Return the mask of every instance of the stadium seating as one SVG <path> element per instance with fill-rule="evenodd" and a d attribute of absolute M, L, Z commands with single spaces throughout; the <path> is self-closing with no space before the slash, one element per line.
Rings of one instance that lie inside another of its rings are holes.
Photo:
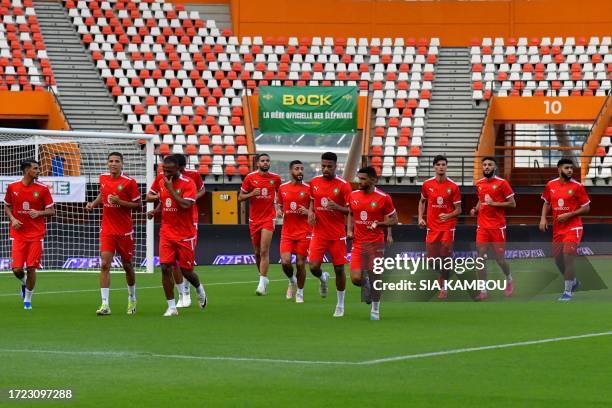
<path fill-rule="evenodd" d="M 573 96 L 592 95 L 603 96 L 610 92 L 612 76 L 612 58 L 611 37 L 567 38 L 556 37 L 552 39 L 547 37 L 529 39 L 522 37 L 517 39 L 487 38 L 472 41 L 471 53 L 473 96 L 475 100 L 487 100 L 494 94 L 498 96 Z"/>
<path fill-rule="evenodd" d="M 1 0 L 0 8 L 0 90 L 19 91 L 44 90 L 46 88 L 51 87 L 53 91 L 57 93 L 56 84 L 49 62 L 36 15 L 31 0 Z"/>
<path fill-rule="evenodd" d="M 219 31 L 212 20 L 202 20 L 197 12 L 187 12 L 181 4 L 127 0 L 107 1 L 80 1 L 67 0 L 65 4 L 75 27 L 90 50 L 98 68 L 133 132 L 159 135 L 157 152 L 161 155 L 173 152 L 185 153 L 203 176 L 211 175 L 215 177 L 245 175 L 249 170 L 242 97 L 242 93 L 254 94 L 260 85 L 324 85 L 354 85 L 364 92 L 373 91 L 372 106 L 374 110 L 372 148 L 372 162 L 384 176 L 415 177 L 417 160 L 422 142 L 424 122 L 433 76 L 438 44 L 437 40 L 342 38 L 280 38 L 244 37 L 241 41 L 228 30 Z"/>
<path fill-rule="evenodd" d="M 586 185 L 609 185 L 612 178 L 612 121 L 611 121 L 605 131 L 597 150 L 595 157 L 592 158 L 590 163 L 589 170 L 585 178 L 584 183 Z"/>

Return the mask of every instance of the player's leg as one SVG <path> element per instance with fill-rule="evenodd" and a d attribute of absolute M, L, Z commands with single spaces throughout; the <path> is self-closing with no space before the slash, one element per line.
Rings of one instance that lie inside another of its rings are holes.
<path fill-rule="evenodd" d="M 167 240 L 164 236 L 160 236 L 159 253 L 162 276 L 162 284 L 168 308 L 167 309 L 163 316 L 174 316 L 178 315 L 178 311 L 176 307 L 174 289 L 173 268 L 178 256 L 178 250 L 177 252 L 176 242 Z"/>
<path fill-rule="evenodd" d="M 273 234 L 273 229 L 262 228 L 260 231 L 259 254 L 259 281 L 258 286 L 256 290 L 256 295 L 267 295 L 267 286 L 269 281 L 267 276 L 269 267 L 269 252 Z"/>
<path fill-rule="evenodd" d="M 346 281 L 346 276 L 344 266 L 347 262 L 347 257 L 346 240 L 334 240 L 329 249 L 336 279 L 337 301 L 336 309 L 334 313 L 334 317 L 340 317 L 344 316 L 345 295 Z"/>
<path fill-rule="evenodd" d="M 309 266 L 311 274 L 320 280 L 320 286 L 319 290 L 321 297 L 327 297 L 328 291 L 329 274 L 327 272 L 323 272 L 321 266 L 326 249 L 326 244 L 328 241 L 320 239 L 316 237 L 312 237 L 308 252 L 308 256 Z"/>
<path fill-rule="evenodd" d="M 513 281 L 510 269 L 510 266 L 505 257 L 506 229 L 504 228 L 500 228 L 497 233 L 498 234 L 492 245 L 494 252 L 496 261 L 506 278 L 506 283 L 505 296 L 510 297 L 513 292 Z"/>
<path fill-rule="evenodd" d="M 371 304 L 370 316 L 370 320 L 380 320 L 380 306 L 382 291 L 376 288 L 375 282 L 382 281 L 382 274 L 374 274 L 374 258 L 384 258 L 384 242 L 379 243 L 373 243 L 371 250 L 369 250 L 365 261 L 368 262 L 364 264 L 367 269 L 365 273 L 369 278 L 365 283 L 368 287 L 369 298 L 366 301 L 370 300 Z"/>
<path fill-rule="evenodd" d="M 26 279 L 26 284 L 24 300 L 24 309 L 31 309 L 31 302 L 37 278 L 36 270 L 40 267 L 40 262 L 42 255 L 42 240 L 37 241 L 31 241 L 27 243 L 26 256 L 26 268 L 27 272 Z"/>
<path fill-rule="evenodd" d="M 26 273 L 24 267 L 25 262 L 26 264 L 26 253 L 25 242 L 13 239 L 11 239 L 11 247 L 12 269 L 14 276 L 21 282 L 21 286 L 20 291 L 22 299 L 26 298 L 25 297 L 26 283 Z"/>
<path fill-rule="evenodd" d="M 201 282 L 198 275 L 194 270 L 195 258 L 195 240 L 181 241 L 178 251 L 179 264 L 182 274 L 191 285 L 195 287 L 198 298 L 198 301 L 200 308 L 205 308 L 207 304 L 207 298 L 204 287 Z"/>
<path fill-rule="evenodd" d="M 478 257 L 483 259 L 487 256 L 487 252 L 489 248 L 489 244 L 491 241 L 489 235 L 489 230 L 481 228 L 477 228 L 476 241 L 476 246 Z M 487 281 L 487 264 L 485 261 L 483 264 L 483 268 L 477 270 L 477 279 L 481 281 Z M 480 291 L 474 300 L 481 301 L 487 299 L 488 295 L 486 289 Z"/>
<path fill-rule="evenodd" d="M 172 273 L 175 287 L 178 294 L 178 299 L 176 303 L 177 308 L 181 308 L 185 307 L 183 295 L 184 289 L 184 282 L 185 280 L 182 273 L 181 269 L 177 263 L 173 264 Z"/>
<path fill-rule="evenodd" d="M 121 243 L 117 250 L 121 258 L 122 265 L 125 272 L 125 275 L 128 292 L 128 299 L 127 314 L 131 315 L 136 313 L 136 278 L 133 263 L 134 243 L 132 234 L 121 237 Z"/>
<path fill-rule="evenodd" d="M 261 252 L 260 254 L 261 246 L 260 247 L 261 239 L 261 229 L 254 226 L 250 225 L 250 231 L 251 241 L 253 248 L 254 253 L 257 267 L 259 275 L 261 275 L 260 269 L 261 257 Z"/>
<path fill-rule="evenodd" d="M 307 256 L 299 253 L 296 256 L 296 268 L 297 286 L 296 299 L 296 303 L 303 303 L 303 292 L 305 284 L 306 276 L 306 262 Z"/>
<path fill-rule="evenodd" d="M 96 310 L 96 314 L 101 316 L 103 315 L 111 315 L 110 302 L 110 272 L 113 256 L 115 252 L 107 250 L 107 244 L 101 244 L 103 250 L 100 255 L 101 262 L 100 275 L 100 283 L 101 303 L 100 307 Z M 105 240 L 111 239 L 109 238 Z"/>
<path fill-rule="evenodd" d="M 281 236 L 280 250 L 281 258 L 281 266 L 283 271 L 289 280 L 288 287 L 286 294 L 286 299 L 292 299 L 295 294 L 296 289 L 297 285 L 297 280 L 293 273 L 292 258 L 292 253 L 295 253 L 294 245 L 296 241 L 292 240 L 286 238 Z"/>
<path fill-rule="evenodd" d="M 576 230 L 571 230 L 564 234 L 561 255 L 563 256 L 564 268 L 564 291 L 559 300 L 562 301 L 566 301 L 571 300 L 573 293 L 577 290 L 581 283 L 576 279 L 575 264 L 575 259 L 578 247 L 582 237 L 582 229 L 574 229 Z"/>

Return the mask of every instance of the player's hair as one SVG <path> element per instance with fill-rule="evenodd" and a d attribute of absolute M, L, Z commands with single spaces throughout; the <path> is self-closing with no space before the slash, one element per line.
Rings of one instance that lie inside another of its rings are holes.
<path fill-rule="evenodd" d="M 322 154 L 321 159 L 322 160 L 329 160 L 335 162 L 333 163 L 337 163 L 337 156 L 335 153 L 331 152 L 326 152 Z"/>
<path fill-rule="evenodd" d="M 26 160 L 25 160 L 20 163 L 20 168 L 23 174 L 26 170 L 27 170 L 34 164 L 39 164 L 36 160 L 30 159 Z"/>
<path fill-rule="evenodd" d="M 260 153 L 255 156 L 255 161 L 258 162 L 261 157 L 266 157 L 270 158 L 270 155 L 266 153 Z"/>
<path fill-rule="evenodd" d="M 115 151 L 108 154 L 107 159 L 107 160 L 111 158 L 109 157 L 115 156 L 119 157 L 121 159 L 122 163 L 124 159 L 122 153 L 118 152 Z"/>
<path fill-rule="evenodd" d="M 163 158 L 163 164 L 169 164 L 167 165 L 174 164 L 178 167 L 180 167 L 179 161 L 175 155 L 169 155 Z"/>
<path fill-rule="evenodd" d="M 178 162 L 179 167 L 186 167 L 187 163 L 187 162 L 186 158 L 184 154 L 176 153 L 178 154 L 174 154 Z"/>
<path fill-rule="evenodd" d="M 367 166 L 359 169 L 357 173 L 362 173 L 367 175 L 368 177 L 373 178 L 377 178 L 378 176 L 377 172 L 375 168 L 371 166 Z"/>
<path fill-rule="evenodd" d="M 434 166 L 440 161 L 445 161 L 443 162 L 448 163 L 448 159 L 443 155 L 436 155 L 433 160 L 433 164 Z"/>
<path fill-rule="evenodd" d="M 563 158 L 559 160 L 557 164 L 557 167 L 560 167 L 567 164 L 572 165 L 574 165 L 574 163 L 571 159 L 567 158 Z"/>
<path fill-rule="evenodd" d="M 481 162 L 487 161 L 491 161 L 495 163 L 496 165 L 497 163 L 496 159 L 492 156 L 486 156 L 482 158 Z"/>
<path fill-rule="evenodd" d="M 304 164 L 299 160 L 294 160 L 289 163 L 289 169 L 293 169 L 291 168 L 295 165 L 297 165 L 300 164 L 298 165 Z"/>

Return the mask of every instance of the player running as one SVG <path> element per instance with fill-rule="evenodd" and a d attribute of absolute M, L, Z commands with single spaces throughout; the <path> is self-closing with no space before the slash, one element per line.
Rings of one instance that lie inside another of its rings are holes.
<path fill-rule="evenodd" d="M 132 315 L 136 313 L 135 273 L 133 263 L 134 248 L 132 209 L 140 208 L 142 204 L 139 190 L 135 180 L 123 173 L 123 155 L 118 152 L 112 152 L 107 157 L 108 173 L 101 174 L 99 178 L 100 192 L 94 201 L 87 203 L 86 210 L 91 211 L 102 203 L 102 224 L 100 234 L 101 276 L 100 274 L 101 306 L 96 310 L 96 315 L 111 315 L 111 310 L 109 305 L 110 271 L 113 257 L 117 252 L 120 256 L 125 273 L 128 290 L 128 299 L 127 314 Z"/>
<path fill-rule="evenodd" d="M 4 200 L 4 210 L 10 222 L 10 238 L 12 242 L 12 269 L 14 274 L 21 282 L 21 295 L 23 299 L 25 311 L 32 309 L 31 301 L 36 282 L 36 271 L 40 266 L 40 262 L 42 255 L 43 240 L 46 234 L 45 217 L 49 217 L 55 214 L 53 199 L 48 187 L 37 181 L 40 174 L 40 168 L 38 162 L 31 160 L 26 160 L 19 165 L 23 175 L 22 179 L 8 184 Z"/>
<path fill-rule="evenodd" d="M 418 223 L 421 228 L 427 227 L 426 244 L 427 256 L 431 258 L 444 257 L 450 257 L 452 254 L 455 228 L 458 216 L 461 212 L 461 198 L 459 188 L 456 183 L 446 176 L 448 159 L 442 155 L 436 155 L 433 160 L 433 166 L 436 175 L 423 183 L 420 201 L 418 207 Z M 450 270 L 441 270 L 438 280 L 441 288 L 437 299 L 446 299 L 448 294 L 444 284 L 449 278 Z M 427 201 L 427 223 L 423 217 Z"/>
<path fill-rule="evenodd" d="M 267 286 L 269 281 L 267 277 L 269 266 L 269 251 L 275 225 L 276 213 L 275 204 L 276 194 L 281 183 L 280 176 L 269 171 L 270 165 L 270 156 L 265 153 L 256 155 L 256 165 L 258 170 L 248 174 L 243 181 L 239 195 L 238 200 L 243 201 L 249 200 L 249 227 L 251 239 L 256 258 L 256 262 L 259 272 L 259 282 L 255 293 L 261 296 L 267 294 Z"/>
<path fill-rule="evenodd" d="M 513 292 L 513 283 L 509 265 L 505 259 L 506 226 L 505 209 L 516 207 L 513 190 L 506 180 L 496 176 L 497 164 L 494 157 L 483 157 L 482 164 L 484 178 L 477 181 L 476 185 L 478 197 L 477 205 L 469 212 L 473 217 L 478 213 L 477 224 L 476 244 L 479 257 L 484 258 L 490 247 L 493 251 L 495 259 L 505 276 L 507 281 L 505 295 L 509 297 Z M 487 272 L 486 267 L 478 271 L 479 279 L 487 280 Z M 477 294 L 476 300 L 484 300 L 488 297 L 486 289 Z"/>
<path fill-rule="evenodd" d="M 186 168 L 186 157 L 182 154 L 174 154 L 178 161 L 181 174 L 194 181 L 196 188 L 196 202 L 192 207 L 194 224 L 196 229 L 196 233 L 194 243 L 194 248 L 197 248 L 197 230 L 199 218 L 197 205 L 197 201 L 205 194 L 205 186 L 199 173 L 194 170 Z M 179 299 L 177 303 L 177 308 L 189 307 L 191 303 L 190 289 L 188 280 L 184 279 L 180 269 L 178 265 L 174 265 L 172 272 L 173 274 L 176 289 L 179 294 Z M 159 190 L 160 182 L 163 178 L 163 170 L 156 177 L 146 197 L 146 201 L 158 203 L 155 209 L 146 215 L 151 218 L 156 214 L 161 212 L 161 203 L 158 202 L 159 198 Z"/>
<path fill-rule="evenodd" d="M 195 203 L 196 195 L 195 183 L 181 174 L 178 159 L 174 156 L 167 156 L 163 162 L 164 176 L 159 186 L 160 200 L 162 205 L 159 254 L 162 271 L 162 281 L 168 305 L 164 316 L 178 316 L 174 295 L 173 268 L 177 262 L 183 276 L 196 288 L 199 306 L 204 309 L 207 304 L 207 297 L 203 286 L 194 270 L 195 257 L 194 246 L 196 230 L 193 221 L 192 207 Z"/>
<path fill-rule="evenodd" d="M 321 271 L 321 264 L 326 251 L 330 253 L 336 278 L 337 302 L 334 317 L 344 317 L 344 304 L 346 280 L 344 266 L 347 262 L 346 233 L 346 222 L 345 217 L 349 212 L 348 203 L 351 190 L 350 184 L 341 178 L 336 176 L 337 156 L 334 152 L 325 152 L 321 158 L 321 166 L 322 176 L 314 177 L 310 182 L 312 202 L 309 216 L 311 224 L 314 224 L 312 237 L 309 250 L 309 261 L 311 273 L 321 281 L 320 292 L 322 297 L 327 297 L 329 274 Z"/>
<path fill-rule="evenodd" d="M 350 275 L 353 285 L 364 287 L 364 296 L 367 303 L 371 303 L 370 320 L 380 320 L 380 291 L 374 289 L 371 285 L 375 280 L 382 277 L 373 274 L 373 266 L 374 258 L 384 256 L 385 238 L 384 230 L 398 223 L 397 213 L 390 196 L 375 187 L 378 177 L 375 169 L 370 166 L 358 169 L 359 189 L 351 192 L 349 203 L 350 211 L 348 221 L 348 237 L 353 239 L 350 264 Z"/>
<path fill-rule="evenodd" d="M 580 216 L 588 213 L 590 209 L 590 200 L 583 185 L 572 178 L 574 165 L 571 159 L 565 158 L 559 160 L 557 165 L 559 177 L 548 182 L 541 197 L 544 201 L 539 226 L 540 230 L 544 232 L 548 229 L 547 218 L 548 212 L 552 206 L 553 228 L 552 246 L 556 265 L 565 279 L 564 291 L 558 299 L 560 301 L 570 301 L 574 292 L 578 289 L 580 283 L 576 278 L 574 261 L 583 233 L 583 228 Z"/>
<path fill-rule="evenodd" d="M 289 284 L 286 295 L 286 299 L 292 299 L 295 293 L 296 303 L 303 303 L 303 291 L 306 275 L 306 263 L 311 237 L 311 227 L 308 222 L 309 207 L 311 199 L 310 192 L 310 185 L 303 182 L 303 175 L 304 167 L 302 161 L 294 160 L 289 164 L 291 181 L 281 184 L 278 193 L 278 203 L 284 218 L 283 222 L 280 245 L 281 264 L 284 272 L 289 279 Z M 296 254 L 296 276 L 293 275 L 292 254 Z"/>

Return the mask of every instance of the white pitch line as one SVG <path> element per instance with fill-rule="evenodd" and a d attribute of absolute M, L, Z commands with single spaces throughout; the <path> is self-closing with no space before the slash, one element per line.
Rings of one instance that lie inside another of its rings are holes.
<path fill-rule="evenodd" d="M 384 363 L 401 361 L 440 356 L 490 350 L 510 348 L 549 343 L 559 342 L 580 339 L 612 335 L 612 331 L 606 331 L 608 332 L 592 333 L 561 337 L 543 339 L 492 345 L 446 350 L 434 352 L 421 353 L 408 355 L 390 357 L 364 361 L 360 364 L 368 365 L 372 365 Z"/>
<path fill-rule="evenodd" d="M 226 361 L 286 364 L 319 365 L 339 365 L 354 366 L 375 365 L 400 361 L 473 352 L 517 347 L 589 338 L 612 335 L 612 331 L 535 340 L 476 347 L 446 350 L 435 352 L 431 352 L 361 361 L 329 361 L 258 358 L 227 356 L 208 356 L 188 355 L 166 354 L 139 352 L 90 351 L 35 350 L 0 348 L 0 354 L 24 353 L 79 356 L 97 357 L 138 358 L 149 358 L 180 359 L 202 361 Z"/>
<path fill-rule="evenodd" d="M 80 293 L 95 292 L 99 292 L 100 288 L 96 289 L 69 290 L 55 291 L 35 292 L 36 296 L 52 294 L 61 294 Z M 236 282 L 224 282 L 204 283 L 205 288 L 209 286 L 226 285 L 249 284 L 257 283 L 260 281 L 238 281 Z M 146 289 L 159 289 L 163 287 L 160 285 L 158 286 L 150 286 L 138 287 L 137 285 L 137 290 Z M 0 297 L 18 296 L 18 292 L 12 292 L 10 293 L 0 293 Z M 285 279 L 270 279 L 269 282 L 287 281 Z M 111 288 L 110 291 L 125 290 L 127 288 Z"/>

